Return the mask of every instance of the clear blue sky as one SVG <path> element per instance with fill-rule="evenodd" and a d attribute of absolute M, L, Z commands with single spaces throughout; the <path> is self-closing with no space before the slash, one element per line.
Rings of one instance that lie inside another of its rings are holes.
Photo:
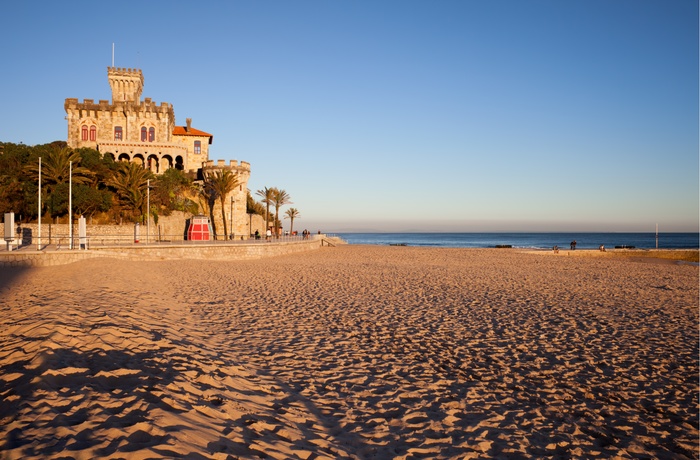
<path fill-rule="evenodd" d="M 177 125 L 192 117 L 194 127 L 215 135 L 209 158 L 247 160 L 253 168 L 249 186 L 253 192 L 266 186 L 284 188 L 301 214 L 294 227 L 335 232 L 354 230 L 405 231 L 653 231 L 657 222 L 661 231 L 697 231 L 699 219 L 698 8 L 697 0 L 453 0 L 236 1 L 10 2 L 4 5 L 0 36 L 2 96 L 0 106 L 0 141 L 33 145 L 66 139 L 65 98 L 111 99 L 105 68 L 110 66 L 115 42 L 115 66 L 142 68 L 145 80 L 143 97 L 174 104 Z"/>

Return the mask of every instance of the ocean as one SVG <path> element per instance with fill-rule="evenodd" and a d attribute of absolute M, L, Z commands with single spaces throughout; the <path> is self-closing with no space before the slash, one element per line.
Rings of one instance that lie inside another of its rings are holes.
<path fill-rule="evenodd" d="M 351 244 L 392 245 L 463 248 L 490 248 L 509 245 L 514 248 L 549 249 L 556 245 L 562 250 L 569 249 L 572 241 L 577 241 L 576 249 L 598 249 L 601 244 L 612 250 L 617 246 L 633 247 L 639 249 L 653 249 L 657 247 L 656 237 L 655 233 L 601 233 L 585 232 L 577 233 L 568 233 L 342 233 L 336 234 Z M 698 249 L 700 245 L 700 233 L 658 233 L 658 249 Z"/>

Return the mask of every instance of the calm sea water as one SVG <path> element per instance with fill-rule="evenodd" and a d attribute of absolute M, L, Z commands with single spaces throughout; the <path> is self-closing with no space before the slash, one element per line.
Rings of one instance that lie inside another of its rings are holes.
<path fill-rule="evenodd" d="M 576 240 L 576 249 L 596 249 L 602 244 L 611 249 L 617 246 L 633 246 L 640 249 L 656 249 L 656 235 L 652 233 L 587 233 L 582 233 L 343 233 L 337 234 L 350 244 L 391 245 L 404 244 L 410 246 L 466 248 L 487 248 L 499 245 L 510 245 L 515 248 L 550 249 L 556 244 L 562 249 L 569 249 L 571 241 Z M 658 249 L 698 249 L 700 245 L 700 233 L 658 233 Z"/>

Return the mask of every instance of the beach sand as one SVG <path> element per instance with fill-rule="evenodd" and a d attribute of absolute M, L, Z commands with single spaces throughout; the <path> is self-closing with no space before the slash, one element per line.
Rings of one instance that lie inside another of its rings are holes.
<path fill-rule="evenodd" d="M 194 458 L 352 459 L 543 458 L 698 458 L 698 266 L 604 257 L 551 257 L 514 250 L 425 248 L 346 245 L 264 260 L 223 262 L 189 261 L 134 262 L 99 258 L 65 266 L 0 270 L 0 458 Z"/>

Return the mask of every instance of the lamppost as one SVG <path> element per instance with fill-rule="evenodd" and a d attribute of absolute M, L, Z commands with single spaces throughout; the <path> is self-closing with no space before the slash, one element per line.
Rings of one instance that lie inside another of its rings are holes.
<path fill-rule="evenodd" d="M 72 160 L 69 163 L 69 200 L 68 213 L 69 235 L 69 249 L 73 250 L 73 240 L 72 217 Z"/>
<path fill-rule="evenodd" d="M 38 235 L 37 250 L 41 250 L 41 216 L 42 212 L 41 199 L 41 190 L 42 192 L 41 183 L 41 163 L 42 159 L 40 156 L 39 159 L 38 184 L 39 185 L 38 190 Z"/>
<path fill-rule="evenodd" d="M 230 226 L 231 230 L 230 233 L 230 238 L 228 239 L 233 240 L 235 237 L 235 232 L 233 226 L 233 213 L 235 200 L 234 200 L 233 196 L 231 196 L 230 217 Z"/>
<path fill-rule="evenodd" d="M 149 244 L 150 232 L 150 216 L 151 212 L 150 207 L 150 179 L 148 179 L 147 182 L 147 232 L 146 243 Z"/>

